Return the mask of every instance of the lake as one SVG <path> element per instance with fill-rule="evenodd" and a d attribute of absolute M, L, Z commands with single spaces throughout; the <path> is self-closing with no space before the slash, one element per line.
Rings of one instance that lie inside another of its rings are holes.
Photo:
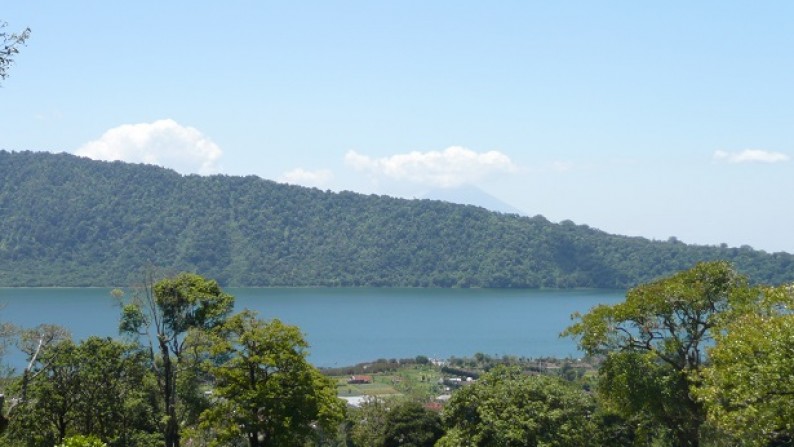
<path fill-rule="evenodd" d="M 464 357 L 480 352 L 491 355 L 576 357 L 581 355 L 572 340 L 557 335 L 571 323 L 570 315 L 576 311 L 585 312 L 599 303 L 613 304 L 622 300 L 625 292 L 620 290 L 435 289 L 351 288 L 228 288 L 227 292 L 236 297 L 235 310 L 253 309 L 266 319 L 276 318 L 300 327 L 310 344 L 310 359 L 316 366 L 342 366 L 383 358 L 412 358 L 419 355 L 435 358 Z M 77 340 L 93 335 L 117 337 L 120 307 L 107 288 L 0 288 L 0 321 L 13 323 L 22 327 L 33 327 L 42 323 L 58 324 L 68 328 Z M 21 356 L 11 353 L 5 358 L 17 368 L 21 366 Z"/>

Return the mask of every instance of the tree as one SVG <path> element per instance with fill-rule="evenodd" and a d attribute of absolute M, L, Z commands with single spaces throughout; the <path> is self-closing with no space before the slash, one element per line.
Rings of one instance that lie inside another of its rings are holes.
<path fill-rule="evenodd" d="M 790 286 L 765 289 L 764 299 L 759 308 L 727 321 L 723 331 L 715 336 L 716 341 L 710 352 L 710 363 L 703 371 L 703 385 L 695 392 L 706 406 L 709 420 L 720 430 L 734 437 L 736 444 L 756 446 L 773 446 L 794 445 L 794 361 L 792 353 L 792 341 L 794 337 L 794 289 Z"/>
<path fill-rule="evenodd" d="M 586 393 L 557 378 L 546 376 L 532 376 L 524 374 L 516 367 L 497 366 L 483 376 L 475 383 L 459 390 L 452 397 L 442 415 L 447 432 L 438 442 L 437 446 L 506 447 L 569 446 L 576 445 L 581 446 L 592 445 L 589 441 L 593 432 L 593 426 L 588 417 L 594 409 L 594 402 Z"/>
<path fill-rule="evenodd" d="M 0 151 L 0 217 L 3 221 L 0 286 L 101 286 L 124 283 L 136 268 L 156 256 L 161 265 L 180 270 L 201 271 L 225 284 L 240 286 L 292 286 L 499 287 L 582 287 L 627 288 L 687 268 L 699 260 L 729 258 L 743 271 L 752 274 L 755 281 L 775 284 L 794 280 L 794 255 L 739 249 L 725 249 L 613 236 L 584 226 L 554 224 L 539 216 L 532 218 L 494 213 L 473 207 L 433 201 L 412 201 L 381 196 L 364 196 L 349 192 L 335 193 L 281 184 L 255 177 L 184 176 L 161 167 L 95 161 L 73 155 Z"/>
<path fill-rule="evenodd" d="M 202 425 L 215 431 L 216 438 L 212 445 L 228 445 L 234 441 L 244 439 L 250 447 L 287 446 L 302 446 L 316 428 L 332 433 L 344 417 L 344 404 L 336 395 L 336 386 L 306 360 L 307 344 L 297 327 L 286 325 L 278 320 L 265 322 L 257 318 L 255 313 L 247 310 L 233 316 L 220 329 L 211 353 L 224 360 L 210 369 L 216 381 L 213 395 L 216 400 L 202 415 Z"/>
<path fill-rule="evenodd" d="M 0 322 L 0 359 L 2 359 L 5 354 L 8 345 L 12 343 L 17 334 L 17 329 L 13 324 Z M 9 423 L 8 417 L 4 414 L 5 408 L 5 390 L 0 390 L 0 417 L 0 436 L 5 431 Z M 12 374 L 13 369 L 3 364 L 0 367 L 0 380 L 8 378 Z"/>
<path fill-rule="evenodd" d="M 38 376 L 46 371 L 48 366 L 46 363 L 35 369 L 41 357 L 48 349 L 69 338 L 69 332 L 60 326 L 43 324 L 33 329 L 18 329 L 10 325 L 3 325 L 3 345 L 11 338 L 15 339 L 17 348 L 26 355 L 28 362 L 22 373 L 19 383 L 18 396 L 12 398 L 7 413 L 8 417 L 0 415 L 0 434 L 4 433 L 12 421 L 20 405 L 24 408 L 28 402 L 28 389 L 31 382 Z M 5 400 L 5 395 L 0 395 L 0 411 Z"/>
<path fill-rule="evenodd" d="M 27 392 L 30 382 L 40 374 L 46 372 L 47 368 L 46 362 L 35 371 L 33 369 L 39 360 L 39 356 L 46 352 L 49 347 L 56 346 L 63 341 L 70 339 L 69 331 L 62 327 L 56 325 L 42 324 L 35 328 L 20 330 L 17 345 L 18 349 L 23 352 L 26 356 L 28 363 L 22 374 L 21 381 L 21 394 L 18 401 L 23 403 L 27 401 Z"/>
<path fill-rule="evenodd" d="M 683 447 L 697 447 L 700 441 L 700 430 L 705 420 L 705 412 L 702 404 L 691 394 L 691 389 L 699 384 L 698 373 L 702 368 L 705 358 L 704 347 L 713 339 L 714 331 L 728 316 L 752 303 L 758 297 L 758 291 L 748 285 L 747 279 L 735 272 L 727 262 L 718 261 L 698 264 L 693 268 L 630 290 L 624 302 L 613 305 L 599 305 L 584 315 L 575 315 L 579 320 L 562 334 L 577 338 L 580 346 L 590 355 L 607 355 L 599 374 L 599 393 L 608 405 L 627 417 L 640 413 L 645 414 L 669 432 L 675 445 Z"/>
<path fill-rule="evenodd" d="M 401 403 L 390 409 L 386 415 L 384 440 L 383 447 L 433 447 L 435 443 L 444 433 L 439 415 L 432 411 L 425 408 L 417 402 L 407 401 Z"/>
<path fill-rule="evenodd" d="M 9 34 L 4 30 L 8 23 L 0 21 L 0 40 L 2 40 L 2 44 L 0 44 L 0 81 L 4 80 L 9 76 L 8 71 L 13 63 L 15 55 L 19 53 L 19 47 L 24 45 L 30 35 L 30 28 L 27 28 L 22 32 L 18 34 Z"/>
<path fill-rule="evenodd" d="M 162 441 L 152 434 L 157 428 L 153 409 L 149 403 L 151 387 L 147 386 L 148 376 L 142 353 L 131 346 L 109 339 L 91 337 L 77 344 L 69 340 L 64 340 L 42 352 L 34 365 L 33 372 L 40 373 L 29 385 L 28 399 L 17 411 L 9 429 L 9 438 L 23 441 L 28 445 L 52 445 L 76 434 L 93 435 L 115 446 L 138 447 L 160 445 Z"/>
<path fill-rule="evenodd" d="M 92 436 L 77 435 L 64 439 L 62 443 L 57 445 L 56 447 L 107 447 L 107 444 L 103 443 L 99 438 Z"/>
<path fill-rule="evenodd" d="M 149 349 L 152 367 L 156 376 L 164 408 L 163 428 L 165 447 L 180 447 L 180 419 L 177 412 L 178 402 L 178 385 L 180 377 L 180 367 L 184 367 L 183 356 L 187 347 L 188 335 L 191 331 L 208 331 L 217 327 L 223 323 L 233 307 L 234 298 L 222 291 L 217 282 L 191 273 L 184 273 L 155 282 L 153 273 L 148 272 L 143 287 L 138 288 L 131 301 L 123 305 L 120 330 L 124 333 L 140 336 L 148 336 Z"/>
<path fill-rule="evenodd" d="M 72 410 L 79 388 L 75 363 L 71 360 L 76 348 L 73 342 L 67 338 L 42 345 L 40 339 L 37 344 L 33 335 L 42 332 L 29 329 L 23 337 L 22 350 L 35 351 L 30 360 L 19 381 L 19 395 L 24 396 L 17 401 L 7 433 L 8 438 L 22 441 L 31 446 L 52 445 L 63 440 L 72 421 L 73 414 Z M 59 331 L 46 330 L 51 334 Z"/>
<path fill-rule="evenodd" d="M 359 407 L 348 410 L 348 421 L 350 422 L 349 437 L 355 447 L 369 447 L 382 446 L 385 437 L 386 425 L 386 419 L 388 412 L 388 407 L 386 402 L 382 399 L 375 397 L 370 397 L 363 402 Z"/>
<path fill-rule="evenodd" d="M 162 437 L 158 434 L 157 427 L 156 409 L 153 403 L 157 390 L 145 353 L 133 345 L 106 338 L 90 337 L 79 344 L 76 358 L 80 387 L 79 398 L 75 404 L 74 432 L 89 435 L 94 435 L 114 446 L 156 446 L 162 444 Z"/>
<path fill-rule="evenodd" d="M 640 444 L 638 440 L 643 430 L 643 422 L 641 419 L 634 417 L 627 418 L 617 414 L 599 408 L 593 416 L 593 420 L 595 425 L 595 431 L 592 444 L 593 446 L 612 447 L 635 447 Z"/>

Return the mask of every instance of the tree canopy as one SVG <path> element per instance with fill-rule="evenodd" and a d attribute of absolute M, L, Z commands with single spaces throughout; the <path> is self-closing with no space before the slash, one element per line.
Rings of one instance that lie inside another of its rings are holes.
<path fill-rule="evenodd" d="M 632 289 L 627 293 L 625 301 L 614 305 L 599 305 L 584 315 L 574 315 L 579 320 L 562 334 L 575 337 L 583 349 L 590 355 L 607 355 L 599 373 L 599 392 L 605 401 L 626 417 L 643 414 L 667 432 L 678 446 L 698 446 L 706 416 L 702 403 L 690 391 L 699 384 L 699 375 L 704 365 L 707 347 L 713 340 L 720 325 L 730 317 L 745 310 L 759 299 L 759 289 L 749 286 L 747 279 L 738 273 L 725 261 L 696 264 L 693 268 Z"/>
<path fill-rule="evenodd" d="M 418 402 L 407 401 L 399 404 L 390 409 L 385 418 L 385 429 L 383 447 L 433 447 L 438 439 L 443 435 L 444 431 L 441 424 L 441 420 L 438 414 L 425 408 Z"/>
<path fill-rule="evenodd" d="M 215 379 L 214 402 L 201 416 L 203 426 L 213 432 L 212 445 L 226 445 L 244 439 L 250 447 L 287 446 L 301 446 L 318 429 L 332 433 L 344 417 L 344 403 L 336 397 L 336 386 L 306 360 L 306 344 L 298 327 L 286 325 L 277 320 L 263 322 L 252 311 L 242 311 L 225 322 L 210 349 L 213 355 L 224 359 L 209 369 Z"/>
<path fill-rule="evenodd" d="M 121 332 L 135 337 L 147 335 L 152 369 L 156 377 L 166 414 L 162 421 L 165 447 L 179 447 L 181 425 L 184 419 L 177 413 L 181 403 L 179 390 L 181 386 L 192 390 L 190 369 L 196 367 L 183 355 L 193 333 L 199 335 L 221 325 L 233 308 L 234 298 L 223 291 L 217 282 L 192 273 L 182 273 L 175 276 L 156 280 L 154 271 L 146 271 L 144 283 L 135 292 L 130 301 L 123 303 L 120 325 Z M 182 407 L 187 415 L 191 414 L 191 409 Z"/>
<path fill-rule="evenodd" d="M 48 447 L 58 443 L 76 446 L 81 434 L 88 433 L 106 440 L 114 446 L 153 447 L 162 443 L 162 438 L 156 434 L 157 418 L 149 402 L 154 390 L 154 383 L 144 361 L 145 356 L 132 345 L 109 339 L 91 337 L 79 343 L 66 339 L 49 346 L 36 359 L 34 365 L 35 378 L 30 382 L 26 398 L 16 405 L 7 436 L 21 445 L 36 447 Z"/>
<path fill-rule="evenodd" d="M 719 429 L 733 436 L 736 444 L 745 443 L 752 446 L 793 445 L 794 439 L 794 355 L 792 351 L 794 335 L 794 291 L 791 285 L 775 288 L 765 288 L 763 299 L 757 306 L 742 314 L 727 320 L 721 331 L 715 336 L 716 342 L 710 350 L 710 363 L 702 372 L 703 384 L 693 391 L 706 406 L 709 419 Z"/>
<path fill-rule="evenodd" d="M 463 446 L 482 447 L 522 447 L 587 445 L 594 432 L 589 416 L 594 409 L 594 401 L 581 390 L 552 377 L 527 375 L 515 368 L 500 366 L 484 375 L 474 384 L 463 388 L 454 394 L 443 414 L 443 418 L 447 431 L 437 445 L 444 447 Z"/>
<path fill-rule="evenodd" d="M 395 399 L 372 398 L 360 407 L 346 412 L 334 382 L 307 362 L 307 345 L 299 329 L 276 320 L 264 321 L 248 310 L 229 317 L 232 300 L 215 282 L 189 272 L 149 282 L 126 299 L 120 290 L 112 293 L 124 301 L 121 326 L 133 339 L 124 341 L 93 337 L 75 343 L 62 328 L 45 324 L 14 332 L 18 348 L 28 357 L 28 367 L 19 375 L 0 382 L 10 398 L 0 400 L 8 417 L 0 423 L 0 444 L 12 447 L 50 447 L 57 445 L 105 445 L 109 447 L 200 446 L 401 446 L 588 446 L 592 447 L 650 445 L 661 447 L 736 446 L 765 447 L 793 445 L 794 357 L 790 354 L 794 337 L 794 287 L 753 286 L 724 262 L 710 262 L 631 289 L 623 303 L 596 307 L 566 330 L 591 354 L 598 369 L 596 377 L 543 369 L 507 356 L 499 360 L 481 353 L 468 360 L 454 358 L 438 372 L 475 378 L 454 392 L 439 416 L 423 406 L 428 394 L 408 392 Z M 396 385 L 416 373 L 390 377 Z M 366 372 L 375 374 L 382 366 L 362 365 Z M 427 359 L 418 355 L 415 361 L 430 369 Z"/>
<path fill-rule="evenodd" d="M 556 224 L 540 216 L 530 217 L 492 212 L 481 208 L 429 200 L 409 200 L 347 192 L 334 192 L 281 184 L 255 177 L 180 175 L 174 171 L 147 165 L 95 161 L 66 154 L 0 151 L 0 266 L 0 286 L 119 286 L 136 282 L 140 266 L 152 262 L 170 271 L 191 271 L 217 280 L 223 286 L 332 286 L 629 288 L 687 268 L 700 261 L 728 259 L 739 271 L 760 283 L 777 284 L 794 280 L 794 256 L 783 253 L 770 254 L 745 247 L 691 246 L 675 241 L 658 241 L 613 235 L 568 221 Z"/>

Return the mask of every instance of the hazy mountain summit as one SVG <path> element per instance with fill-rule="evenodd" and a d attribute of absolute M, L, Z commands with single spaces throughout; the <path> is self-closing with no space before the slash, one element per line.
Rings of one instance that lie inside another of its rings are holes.
<path fill-rule="evenodd" d="M 493 211 L 510 214 L 527 215 L 526 213 L 479 188 L 473 185 L 464 185 L 454 188 L 437 188 L 423 194 L 421 198 L 436 200 L 465 205 L 479 206 L 488 210 Z"/>

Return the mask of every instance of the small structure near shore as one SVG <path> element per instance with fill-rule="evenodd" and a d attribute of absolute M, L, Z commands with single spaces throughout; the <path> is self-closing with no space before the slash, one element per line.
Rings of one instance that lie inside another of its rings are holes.
<path fill-rule="evenodd" d="M 350 377 L 350 379 L 346 382 L 349 384 L 371 384 L 373 381 L 372 376 L 366 375 L 354 375 Z"/>

